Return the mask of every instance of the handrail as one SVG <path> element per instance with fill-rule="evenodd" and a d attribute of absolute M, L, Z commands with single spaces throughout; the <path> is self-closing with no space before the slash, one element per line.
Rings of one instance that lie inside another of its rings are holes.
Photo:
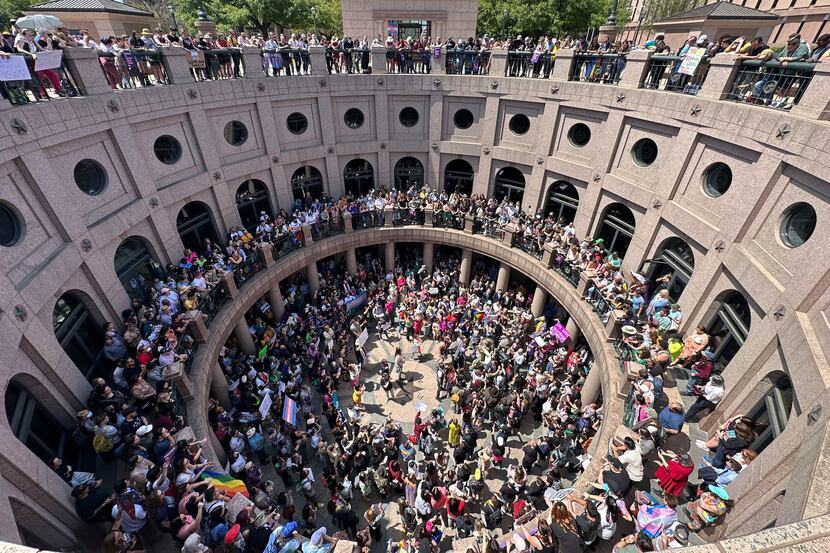
<path fill-rule="evenodd" d="M 760 60 L 742 60 L 725 99 L 735 102 L 754 104 L 781 110 L 788 110 L 797 105 L 811 82 L 816 64 L 805 62 L 789 62 L 785 64 L 777 60 L 764 61 Z"/>
<path fill-rule="evenodd" d="M 697 94 L 706 78 L 709 70 L 710 60 L 708 56 L 703 57 L 692 75 L 679 72 L 685 56 L 656 54 L 650 57 L 643 80 L 639 85 L 642 88 L 675 92 L 693 95 Z"/>
<path fill-rule="evenodd" d="M 577 52 L 573 56 L 573 65 L 569 77 L 569 81 L 581 81 L 608 84 L 615 84 L 619 82 L 627 59 L 627 54 L 621 53 Z"/>

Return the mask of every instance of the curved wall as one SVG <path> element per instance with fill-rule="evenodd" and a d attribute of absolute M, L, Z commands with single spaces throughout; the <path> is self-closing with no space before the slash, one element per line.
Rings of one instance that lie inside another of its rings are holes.
<path fill-rule="evenodd" d="M 553 181 L 571 181 L 580 195 L 575 224 L 578 237 L 597 234 L 605 208 L 620 200 L 632 209 L 637 226 L 623 268 L 639 270 L 669 236 L 679 236 L 690 245 L 697 264 L 679 303 L 685 307 L 683 330 L 712 317 L 714 300 L 727 290 L 740 290 L 750 303 L 751 326 L 746 342 L 726 368 L 727 398 L 703 426 L 711 428 L 719 418 L 750 409 L 766 391 L 765 377 L 785 372 L 793 382 L 796 400 L 785 431 L 732 486 L 740 502 L 725 531 L 732 536 L 830 511 L 830 442 L 823 407 L 827 408 L 830 365 L 821 345 L 830 341 L 828 267 L 823 238 L 830 232 L 830 160 L 822 153 L 830 139 L 828 124 L 768 109 L 662 92 L 589 84 L 489 77 L 399 75 L 353 75 L 205 82 L 68 99 L 12 109 L 0 107 L 0 199 L 25 222 L 18 244 L 1 248 L 4 269 L 0 274 L 0 350 L 4 352 L 0 383 L 4 391 L 15 374 L 31 375 L 62 425 L 83 405 L 90 387 L 56 340 L 52 327 L 52 307 L 66 290 L 80 293 L 97 323 L 117 319 L 129 300 L 115 273 L 113 258 L 117 246 L 130 235 L 144 237 L 161 264 L 180 259 L 182 244 L 176 230 L 176 214 L 190 200 L 208 205 L 219 234 L 241 221 L 233 197 L 246 178 L 265 182 L 273 209 L 291 206 L 290 176 L 304 164 L 319 168 L 328 192 L 337 198 L 343 191 L 343 169 L 352 158 L 361 157 L 373 164 L 378 184 L 389 184 L 396 160 L 409 155 L 424 163 L 427 182 L 441 185 L 444 166 L 459 157 L 474 166 L 474 193 L 493 193 L 495 173 L 506 166 L 517 166 L 526 179 L 523 207 L 541 208 Z M 63 482 L 12 435 L 5 411 L 0 416 L 0 503 L 24 496 L 51 524 L 56 545 L 70 541 L 80 526 Z M 786 208 L 800 200 L 814 205 L 818 221 L 812 238 L 799 248 L 785 247 L 778 230 Z M 76 162 L 88 158 L 98 161 L 109 176 L 106 188 L 94 197 L 79 190 L 72 178 Z M 734 175 L 730 189 L 717 199 L 705 194 L 701 179 L 707 167 L 718 160 L 728 163 Z M 152 143 L 161 135 L 171 135 L 181 143 L 181 159 L 171 166 L 156 160 Z M 658 148 L 657 162 L 645 168 L 633 162 L 630 151 L 639 138 L 653 138 Z M 234 147 L 223 138 L 224 126 L 234 119 L 247 125 L 248 140 Z M 298 136 L 285 132 L 285 118 L 296 111 L 308 117 L 308 132 Z M 574 123 L 587 124 L 592 134 L 587 146 L 575 147 L 567 137 Z M 347 127 L 342 116 L 351 106 L 363 110 L 366 122 L 358 130 Z M 528 133 L 516 136 L 509 128 L 509 118 L 520 112 L 532 122 Z M 530 258 L 511 250 L 517 269 L 543 281 Z M 421 114 L 415 128 L 402 127 L 397 113 L 411 105 Z M 452 117 L 459 108 L 470 109 L 474 120 L 468 129 L 457 129 Z M 20 541 L 13 519 L 6 518 L 0 531 L 4 539 Z M 558 295 L 554 276 L 549 289 L 572 314 L 583 308 Z M 483 242 L 475 238 L 468 246 L 475 251 Z"/>

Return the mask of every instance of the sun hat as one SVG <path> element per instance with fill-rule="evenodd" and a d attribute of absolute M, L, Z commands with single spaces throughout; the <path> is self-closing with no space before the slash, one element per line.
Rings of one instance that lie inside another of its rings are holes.
<path fill-rule="evenodd" d="M 715 485 L 709 485 L 708 490 L 716 495 L 720 498 L 724 500 L 728 500 L 729 498 L 728 492 L 722 487 Z"/>
<path fill-rule="evenodd" d="M 153 425 L 151 424 L 146 424 L 148 425 L 143 425 L 137 429 L 136 434 L 137 436 L 141 437 L 146 435 L 150 433 L 153 429 Z"/>
<path fill-rule="evenodd" d="M 151 31 L 147 28 L 143 28 L 141 32 L 141 35 L 152 35 Z"/>

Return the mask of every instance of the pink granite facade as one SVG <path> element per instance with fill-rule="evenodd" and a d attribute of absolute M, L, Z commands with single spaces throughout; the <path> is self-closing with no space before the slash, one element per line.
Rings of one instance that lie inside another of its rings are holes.
<path fill-rule="evenodd" d="M 182 248 L 175 217 L 186 203 L 197 200 L 208 206 L 219 235 L 241 221 L 234 199 L 238 186 L 250 178 L 264 182 L 274 210 L 292 206 L 291 175 L 305 164 L 318 168 L 328 193 L 337 198 L 344 192 L 343 170 L 350 159 L 363 158 L 374 166 L 376 185 L 392 183 L 395 163 L 407 155 L 423 162 L 427 182 L 441 187 L 445 165 L 456 159 L 468 160 L 475 172 L 473 193 L 493 193 L 496 172 L 515 166 L 525 178 L 524 208 L 542 208 L 552 183 L 567 179 L 578 191 L 577 236 L 595 236 L 608 205 L 623 202 L 634 214 L 637 229 L 624 260 L 625 269 L 640 270 L 670 236 L 682 238 L 694 251 L 695 270 L 679 302 L 685 309 L 684 331 L 712 317 L 714 302 L 730 289 L 743 293 L 752 309 L 749 337 L 724 371 L 728 396 L 703 426 L 711 429 L 723 418 L 748 410 L 768 391 L 770 375 L 788 374 L 796 397 L 786 428 L 731 487 L 739 502 L 718 535 L 734 537 L 830 512 L 830 366 L 824 345 L 830 340 L 830 268 L 824 238 L 830 235 L 830 160 L 822 154 L 830 140 L 826 97 L 806 95 L 793 114 L 726 102 L 711 88 L 697 97 L 638 89 L 626 76 L 620 87 L 559 81 L 560 60 L 552 80 L 434 75 L 355 75 L 249 79 L 184 84 L 112 93 L 90 84 L 89 90 L 103 93 L 16 108 L 0 104 L 0 200 L 22 223 L 17 243 L 0 249 L 0 351 L 4 351 L 0 383 L 4 392 L 12 381 L 32 393 L 67 430 L 88 396 L 89 384 L 54 337 L 52 315 L 56 300 L 69 290 L 82 299 L 96 322 L 118 321 L 129 300 L 112 264 L 116 249 L 127 237 L 141 237 L 161 265 L 180 259 Z M 602 436 L 612 435 L 621 414 L 620 377 L 605 328 L 565 281 L 537 260 L 502 243 L 463 232 L 412 228 L 392 228 L 344 234 L 322 241 L 270 264 L 213 321 L 187 383 L 189 421 L 198 437 L 208 432 L 204 407 L 212 382 L 211 362 L 245 310 L 283 278 L 325 256 L 364 245 L 398 241 L 450 244 L 493 257 L 528 275 L 569 310 L 593 348 L 609 415 Z M 20 543 L 23 529 L 57 546 L 72 546 L 89 528 L 76 517 L 67 485 L 14 435 L 6 410 L 2 410 L 0 426 L 0 539 Z M 783 243 L 779 230 L 789 207 L 801 201 L 812 205 L 818 215 L 814 234 L 803 246 L 792 248 Z M 107 186 L 97 195 L 84 194 L 73 181 L 73 169 L 82 158 L 96 160 L 107 173 Z M 730 189 L 717 199 L 705 194 L 702 177 L 713 162 L 727 163 L 734 175 Z M 173 136 L 181 145 L 181 158 L 174 165 L 157 161 L 152 144 L 161 135 Z M 657 161 L 645 168 L 632 161 L 631 149 L 643 137 L 658 145 Z M 226 123 L 242 121 L 249 137 L 236 147 L 223 138 Z M 307 116 L 309 128 L 301 136 L 286 132 L 286 117 L 297 111 Z M 567 134 L 577 122 L 591 129 L 590 142 L 577 148 Z M 357 107 L 365 114 L 365 124 L 354 130 L 344 124 L 345 111 Z M 405 107 L 416 107 L 420 120 L 414 128 L 402 127 L 398 114 Z M 510 130 L 510 119 L 519 113 L 529 117 L 530 130 L 521 136 Z M 459 130 L 452 119 L 462 107 L 473 114 L 473 125 Z M 827 89 L 827 72 L 821 72 L 816 92 Z M 710 74 L 707 85 L 717 88 L 718 76 Z"/>

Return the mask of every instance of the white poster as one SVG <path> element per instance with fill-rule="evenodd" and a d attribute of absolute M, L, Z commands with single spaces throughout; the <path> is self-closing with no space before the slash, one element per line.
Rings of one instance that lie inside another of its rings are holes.
<path fill-rule="evenodd" d="M 264 420 L 269 414 L 272 403 L 272 399 L 270 394 L 267 394 L 263 399 L 260 406 L 259 411 L 260 417 Z"/>
<path fill-rule="evenodd" d="M 35 67 L 35 71 L 39 71 L 49 69 L 54 69 L 60 67 L 62 59 L 62 51 L 60 50 L 53 51 L 39 52 L 36 54 Z"/>
<path fill-rule="evenodd" d="M 689 50 L 685 56 L 680 66 L 679 73 L 687 75 L 693 75 L 704 56 L 706 51 L 706 48 L 695 48 Z"/>
<path fill-rule="evenodd" d="M 364 329 L 362 333 L 359 335 L 358 340 L 358 346 L 359 348 L 363 348 L 368 339 L 368 330 Z"/>
<path fill-rule="evenodd" d="M 7 59 L 0 58 L 0 81 L 11 81 L 28 80 L 32 78 L 25 60 L 23 56 L 14 55 Z"/>

